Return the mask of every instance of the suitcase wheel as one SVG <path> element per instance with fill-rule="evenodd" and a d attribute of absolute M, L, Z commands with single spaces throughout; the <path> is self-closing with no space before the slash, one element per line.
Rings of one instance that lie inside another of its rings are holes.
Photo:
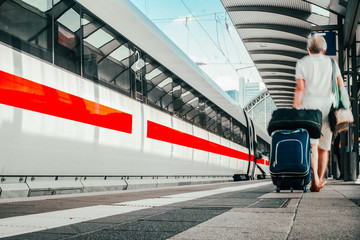
<path fill-rule="evenodd" d="M 276 188 L 276 192 L 279 193 L 280 192 L 280 188 L 279 184 Z"/>
<path fill-rule="evenodd" d="M 293 187 L 290 187 L 291 194 L 292 192 L 293 194 L 293 189 L 294 191 Z"/>
<path fill-rule="evenodd" d="M 308 187 L 306 186 L 304 186 L 303 191 L 304 193 L 308 192 Z"/>

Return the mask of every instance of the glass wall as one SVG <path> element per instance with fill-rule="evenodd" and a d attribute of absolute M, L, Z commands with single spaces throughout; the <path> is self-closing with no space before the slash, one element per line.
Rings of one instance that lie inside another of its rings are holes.
<path fill-rule="evenodd" d="M 210 101 L 165 67 L 120 34 L 73 0 L 39 0 L 35 1 L 27 0 L 9 0 L 0 2 L 0 41 L 20 50 L 28 53 L 95 82 L 132 97 L 144 103 L 173 115 L 225 138 L 246 146 L 246 128 Z"/>

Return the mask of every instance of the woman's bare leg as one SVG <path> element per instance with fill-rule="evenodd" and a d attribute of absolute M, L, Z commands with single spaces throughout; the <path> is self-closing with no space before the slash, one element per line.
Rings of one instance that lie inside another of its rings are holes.
<path fill-rule="evenodd" d="M 313 191 L 319 191 L 320 187 L 320 180 L 318 174 L 318 144 L 311 144 L 312 153 L 311 154 L 311 164 L 312 170 L 311 179 L 311 186 L 310 190 Z"/>
<path fill-rule="evenodd" d="M 329 152 L 326 150 L 322 150 L 324 149 L 319 148 L 318 153 L 318 175 L 320 182 L 320 187 L 324 187 L 326 183 L 324 177 L 325 179 L 325 173 L 327 168 L 329 156 Z"/>

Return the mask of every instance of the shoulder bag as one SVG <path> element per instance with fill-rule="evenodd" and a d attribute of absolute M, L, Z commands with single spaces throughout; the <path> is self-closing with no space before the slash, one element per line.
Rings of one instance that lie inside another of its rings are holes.
<path fill-rule="evenodd" d="M 331 131 L 334 133 L 336 133 L 349 130 L 350 124 L 354 122 L 354 118 L 352 112 L 350 108 L 348 109 L 344 108 L 341 99 L 340 89 L 337 83 L 335 63 L 333 59 L 331 59 L 332 65 L 332 92 L 335 93 L 335 99 L 332 106 L 331 107 L 328 117 L 330 125 Z"/>

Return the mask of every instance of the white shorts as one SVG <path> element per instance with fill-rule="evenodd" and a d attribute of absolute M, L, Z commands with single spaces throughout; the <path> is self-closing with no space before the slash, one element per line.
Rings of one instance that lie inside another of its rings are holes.
<path fill-rule="evenodd" d="M 313 144 L 318 144 L 318 148 L 325 150 L 330 150 L 331 148 L 332 134 L 329 123 L 328 118 L 329 111 L 332 104 L 332 98 L 330 95 L 328 98 L 318 97 L 308 97 L 304 96 L 304 100 L 301 108 L 308 109 L 319 109 L 322 113 L 322 127 L 321 132 L 322 136 L 318 139 L 310 139 L 312 145 Z"/>
<path fill-rule="evenodd" d="M 322 123 L 322 127 L 321 132 L 322 136 L 318 139 L 310 139 L 311 144 L 318 144 L 318 147 L 321 149 L 329 151 L 331 148 L 332 136 L 332 132 L 330 128 L 329 123 L 328 121 L 323 121 Z"/>

